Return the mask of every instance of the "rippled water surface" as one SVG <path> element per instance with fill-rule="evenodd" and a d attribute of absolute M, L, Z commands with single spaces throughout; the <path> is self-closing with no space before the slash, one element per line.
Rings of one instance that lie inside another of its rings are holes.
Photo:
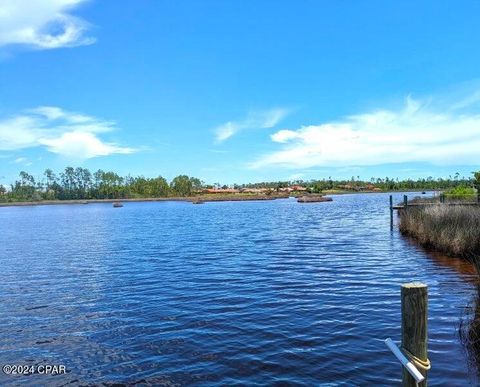
<path fill-rule="evenodd" d="M 400 284 L 414 280 L 425 281 L 429 286 L 429 352 L 433 367 L 429 377 L 430 385 L 466 385 L 475 383 L 467 366 L 467 355 L 459 340 L 458 327 L 474 295 L 473 273 L 465 263 L 428 254 L 389 228 L 388 195 L 382 194 L 335 196 L 331 203 L 298 204 L 293 199 L 269 201 L 208 203 L 201 205 L 180 202 L 126 203 L 123 208 L 115 209 L 109 204 L 70 205 L 0 208 L 0 364 L 64 364 L 69 372 L 59 376 L 0 377 L 0 384 L 38 383 L 67 384 L 133 383 L 174 386 L 179 385 L 398 385 L 402 371 L 382 340 L 389 337 L 398 342 L 400 338 Z"/>

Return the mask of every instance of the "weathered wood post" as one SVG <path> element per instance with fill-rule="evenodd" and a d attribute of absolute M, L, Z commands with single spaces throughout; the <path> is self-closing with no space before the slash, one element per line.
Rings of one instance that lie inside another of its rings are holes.
<path fill-rule="evenodd" d="M 445 201 L 445 195 L 446 194 L 442 193 L 440 195 L 440 203 L 444 203 Z"/>
<path fill-rule="evenodd" d="M 428 358 L 427 347 L 427 322 L 428 294 L 427 285 L 416 282 L 404 284 L 401 287 L 402 334 L 402 347 L 403 351 L 426 379 L 418 385 L 422 387 L 427 387 L 427 371 L 430 367 Z M 402 386 L 415 387 L 417 383 L 404 367 L 403 374 Z"/>
<path fill-rule="evenodd" d="M 407 195 L 404 195 L 404 209 L 407 209 L 408 203 L 408 199 Z"/>
<path fill-rule="evenodd" d="M 393 229 L 393 197 L 391 194 L 389 198 L 390 210 L 390 228 Z"/>

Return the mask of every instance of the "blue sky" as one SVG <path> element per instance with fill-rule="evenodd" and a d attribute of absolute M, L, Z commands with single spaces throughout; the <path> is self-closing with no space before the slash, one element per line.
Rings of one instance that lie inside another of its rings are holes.
<path fill-rule="evenodd" d="M 114 170 L 122 174 L 173 177 L 184 172 L 207 181 L 227 183 L 299 178 L 402 177 L 446 176 L 480 169 L 480 50 L 479 1 L 439 2 L 228 0 L 160 1 L 67 0 L 31 0 L 28 7 L 20 7 L 17 0 L 0 0 L 0 183 L 9 183 L 24 169 L 39 177 L 45 168 L 60 170 L 69 165 Z"/>

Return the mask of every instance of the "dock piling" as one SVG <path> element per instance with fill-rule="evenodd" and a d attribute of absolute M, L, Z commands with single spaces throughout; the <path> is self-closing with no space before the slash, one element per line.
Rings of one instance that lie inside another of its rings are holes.
<path fill-rule="evenodd" d="M 408 196 L 406 195 L 404 195 L 404 208 L 407 209 L 408 203 Z"/>
<path fill-rule="evenodd" d="M 390 208 L 390 227 L 393 231 L 393 197 L 391 194 L 389 198 Z"/>
<path fill-rule="evenodd" d="M 427 387 L 427 372 L 430 367 L 427 350 L 427 320 L 428 298 L 428 289 L 426 284 L 416 282 L 401 285 L 401 301 L 402 323 L 402 350 L 419 370 L 426 379 L 417 385 L 415 380 L 405 368 L 403 370 L 402 386 L 414 387 L 416 386 Z"/>

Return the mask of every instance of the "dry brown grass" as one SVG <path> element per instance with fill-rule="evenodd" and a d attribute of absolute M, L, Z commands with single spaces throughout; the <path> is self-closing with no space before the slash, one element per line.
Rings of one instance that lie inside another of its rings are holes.
<path fill-rule="evenodd" d="M 404 234 L 412 236 L 416 239 L 423 245 L 435 248 L 448 254 L 472 259 L 476 257 L 480 256 L 480 207 L 474 206 L 448 206 L 439 204 L 416 208 L 411 206 L 407 211 L 402 210 L 400 218 L 400 231 Z"/>

